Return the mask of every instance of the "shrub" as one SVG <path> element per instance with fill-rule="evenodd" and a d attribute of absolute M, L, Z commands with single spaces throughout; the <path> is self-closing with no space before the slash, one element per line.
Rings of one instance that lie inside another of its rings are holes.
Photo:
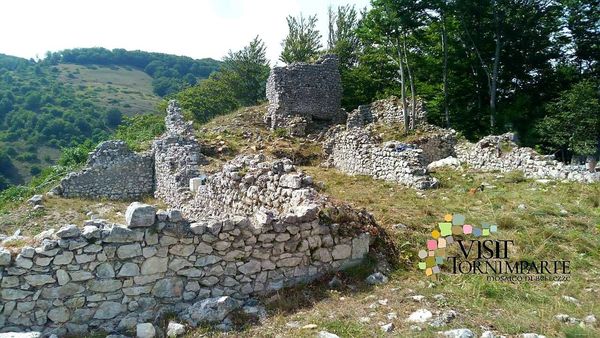
<path fill-rule="evenodd" d="M 73 147 L 63 148 L 62 153 L 58 161 L 58 165 L 69 167 L 77 167 L 83 165 L 87 161 L 88 155 L 95 147 L 91 140 L 87 140 L 79 145 Z"/>
<path fill-rule="evenodd" d="M 139 151 L 147 149 L 151 140 L 163 133 L 165 128 L 163 115 L 153 114 L 145 114 L 131 117 L 124 117 L 123 123 L 117 127 L 114 139 L 122 140 L 126 142 L 131 149 L 135 151 Z"/>

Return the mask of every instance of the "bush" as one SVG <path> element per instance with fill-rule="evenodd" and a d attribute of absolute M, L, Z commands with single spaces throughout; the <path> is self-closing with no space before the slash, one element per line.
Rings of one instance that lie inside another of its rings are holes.
<path fill-rule="evenodd" d="M 125 141 L 132 150 L 139 151 L 147 149 L 151 140 L 163 133 L 165 131 L 164 118 L 162 115 L 154 114 L 145 114 L 131 117 L 125 117 L 123 123 L 117 127 L 114 139 Z"/>
<path fill-rule="evenodd" d="M 32 166 L 30 169 L 30 174 L 33 176 L 37 175 L 41 173 L 41 171 L 40 167 L 36 166 Z"/>
<path fill-rule="evenodd" d="M 600 130 L 600 100 L 598 99 L 597 84 L 591 81 L 586 80 L 576 84 L 570 89 L 561 93 L 557 100 L 547 105 L 546 107 L 549 114 L 539 123 L 538 128 L 543 140 L 551 144 L 560 149 L 564 149 L 572 152 L 578 155 L 590 155 L 594 154 L 598 151 Z"/>
<path fill-rule="evenodd" d="M 177 94 L 176 97 L 183 109 L 190 111 L 193 115 L 195 120 L 199 122 L 206 122 L 216 116 L 228 113 L 238 108 L 239 104 L 234 95 L 233 91 L 226 82 L 216 76 L 211 76 L 209 79 L 201 81 L 199 85 L 185 89 Z"/>
<path fill-rule="evenodd" d="M 62 153 L 58 161 L 58 165 L 69 167 L 77 167 L 83 165 L 87 160 L 89 154 L 95 147 L 91 140 L 87 140 L 79 145 L 73 147 L 63 148 Z"/>

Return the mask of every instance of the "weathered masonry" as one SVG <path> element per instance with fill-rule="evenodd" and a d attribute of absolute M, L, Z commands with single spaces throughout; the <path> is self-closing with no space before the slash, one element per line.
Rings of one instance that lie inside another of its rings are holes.
<path fill-rule="evenodd" d="M 234 216 L 230 218 L 205 220 L 191 223 L 175 210 L 157 212 L 152 206 L 133 203 L 126 212 L 126 225 L 112 224 L 102 220 L 87 221 L 81 229 L 74 225 L 65 226 L 53 234 L 47 232 L 41 243 L 33 247 L 25 247 L 16 253 L 0 248 L 1 289 L 0 294 L 0 332 L 39 331 L 46 335 L 84 335 L 91 331 L 121 332 L 135 328 L 137 323 L 150 322 L 165 313 L 176 313 L 191 325 L 206 321 L 221 321 L 230 311 L 243 304 L 244 299 L 253 294 L 272 291 L 295 283 L 309 281 L 326 273 L 360 262 L 369 249 L 369 235 L 365 233 L 354 236 L 342 233 L 338 224 L 323 224 L 319 221 L 316 207 L 295 209 L 295 213 L 275 217 L 258 214 L 252 217 Z M 204 303 L 226 302 L 228 307 L 222 317 L 212 317 L 198 311 Z"/>
<path fill-rule="evenodd" d="M 286 159 L 268 161 L 263 155 L 240 156 L 225 164 L 221 171 L 208 175 L 201 174 L 201 166 L 206 160 L 189 124 L 185 122 L 177 105 L 171 101 L 167 113 L 165 134 L 156 140 L 151 151 L 140 154 L 131 153 L 121 141 L 102 143 L 90 156 L 87 168 L 62 180 L 59 190 L 66 196 L 129 198 L 152 192 L 170 207 L 166 212 L 134 201 L 125 212 L 125 224 L 115 224 L 99 219 L 86 221 L 82 227 L 70 225 L 38 235 L 31 245 L 14 251 L 0 247 L 0 332 L 39 331 L 45 336 L 84 335 L 91 331 L 122 332 L 134 329 L 138 323 L 154 322 L 164 313 L 174 313 L 193 327 L 202 322 L 220 322 L 253 295 L 271 292 L 287 286 L 310 281 L 331 272 L 360 263 L 368 252 L 376 224 L 370 214 L 328 202 L 314 189 L 312 178 L 299 171 Z M 85 185 L 81 183 L 96 179 L 99 183 Z M 74 194 L 75 186 L 87 193 Z M 72 177 L 86 177 L 78 181 Z"/>
<path fill-rule="evenodd" d="M 273 130 L 281 128 L 288 129 L 291 134 L 301 136 L 305 135 L 308 130 L 318 125 L 329 125 L 343 122 L 345 115 L 341 109 L 341 98 L 342 92 L 338 58 L 334 55 L 324 55 L 315 64 L 295 63 L 285 67 L 277 67 L 273 68 L 267 82 L 266 94 L 269 101 L 268 111 L 265 117 L 266 124 Z"/>
<path fill-rule="evenodd" d="M 136 153 L 132 152 L 123 141 L 107 141 L 101 143 L 90 155 L 85 169 L 79 172 L 70 173 L 63 179 L 55 190 L 59 194 L 69 197 L 104 198 L 113 199 L 129 199 L 138 198 L 152 193 L 154 188 L 153 152 Z"/>

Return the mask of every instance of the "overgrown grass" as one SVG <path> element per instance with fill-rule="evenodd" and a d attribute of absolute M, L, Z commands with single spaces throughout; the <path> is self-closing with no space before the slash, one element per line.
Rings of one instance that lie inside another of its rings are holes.
<path fill-rule="evenodd" d="M 558 183 L 548 185 L 525 179 L 519 173 L 503 174 L 484 174 L 466 171 L 441 171 L 435 174 L 445 188 L 421 192 L 362 176 L 348 176 L 335 170 L 310 166 L 302 168 L 323 184 L 322 190 L 334 198 L 367 208 L 395 239 L 403 264 L 391 274 L 390 284 L 367 289 L 361 280 L 376 262 L 370 262 L 355 271 L 348 271 L 344 284 L 353 287 L 344 291 L 331 290 L 323 283 L 286 290 L 269 308 L 270 316 L 266 323 L 240 332 L 240 336 L 312 337 L 321 329 L 344 337 L 381 336 L 380 324 L 392 322 L 396 327 L 393 336 L 410 337 L 436 337 L 438 331 L 467 327 L 479 335 L 486 328 L 499 334 L 515 336 L 527 332 L 534 332 L 551 337 L 600 337 L 599 328 L 583 327 L 559 322 L 553 317 L 561 312 L 580 319 L 588 315 L 600 313 L 600 279 L 600 210 L 593 196 L 600 196 L 600 184 Z M 479 275 L 454 275 L 446 273 L 437 281 L 429 281 L 416 266 L 416 252 L 423 247 L 430 232 L 446 213 L 462 213 L 473 223 L 488 221 L 498 223 L 501 239 L 514 239 L 516 245 L 511 255 L 512 259 L 553 260 L 571 260 L 570 281 L 559 284 L 548 282 L 510 283 L 492 282 Z M 433 328 L 426 324 L 419 324 L 420 331 L 415 331 L 405 319 L 414 311 L 422 307 L 436 314 L 452 308 L 458 313 L 457 318 L 441 328 Z M 493 186 L 475 194 L 469 193 L 471 188 L 480 186 L 483 181 Z M 563 301 L 562 295 L 578 298 L 579 305 Z M 426 296 L 422 302 L 412 300 L 413 294 Z M 292 328 L 286 324 L 299 321 L 300 328 Z M 306 324 L 316 324 L 315 329 L 301 329 Z M 407 227 L 395 227 L 400 222 Z"/>

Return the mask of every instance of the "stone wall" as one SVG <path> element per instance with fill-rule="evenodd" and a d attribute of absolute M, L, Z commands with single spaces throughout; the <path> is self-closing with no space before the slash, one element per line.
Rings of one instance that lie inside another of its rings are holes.
<path fill-rule="evenodd" d="M 419 189 L 425 189 L 437 187 L 437 179 L 428 176 L 422 150 L 410 145 L 392 141 L 380 144 L 374 140 L 368 131 L 358 128 L 345 129 L 339 126 L 329 130 L 324 146 L 325 153 L 328 157 L 327 165 L 332 166 L 348 174 L 355 175 L 367 175 L 374 178 L 398 183 Z"/>
<path fill-rule="evenodd" d="M 316 124 L 335 124 L 343 121 L 344 115 L 340 108 L 342 91 L 339 70 L 339 61 L 336 55 L 324 55 L 315 64 L 295 63 L 285 67 L 273 67 L 267 82 L 266 93 L 269 102 L 268 111 L 265 117 L 265 122 L 271 129 L 286 128 L 293 134 L 300 135 L 305 134 L 307 128 L 312 127 Z"/>
<path fill-rule="evenodd" d="M 522 171 L 525 177 L 532 178 L 567 180 L 586 182 L 595 182 L 600 181 L 600 172 L 590 173 L 584 166 L 572 165 L 567 165 L 554 159 L 553 155 L 540 155 L 532 149 L 527 147 L 519 147 L 514 141 L 514 135 L 510 133 L 500 135 L 493 135 L 485 137 L 475 144 L 467 143 L 463 143 L 456 147 L 457 156 L 460 161 L 467 164 L 472 168 L 484 171 L 497 171 L 504 172 L 517 171 Z"/>
<path fill-rule="evenodd" d="M 347 125 L 349 128 L 364 127 L 373 123 L 383 123 L 387 124 L 394 123 L 404 123 L 404 115 L 402 107 L 402 101 L 393 95 L 391 98 L 379 100 L 367 105 L 361 105 L 350 113 L 348 114 Z M 413 125 L 417 126 L 426 123 L 426 112 L 423 107 L 421 100 L 417 100 L 416 109 L 416 118 Z M 410 113 L 412 103 L 408 101 L 408 110 Z"/>
<path fill-rule="evenodd" d="M 86 166 L 82 171 L 71 173 L 63 179 L 54 191 L 66 197 L 75 197 L 121 199 L 135 199 L 153 192 L 154 186 L 153 154 L 151 152 L 139 153 L 132 152 L 123 141 L 107 141 L 99 144 L 95 150 L 91 153 Z"/>
<path fill-rule="evenodd" d="M 165 313 L 174 313 L 193 326 L 205 321 L 220 321 L 252 295 L 277 290 L 288 285 L 309 281 L 326 273 L 360 262 L 369 250 L 369 234 L 349 231 L 341 224 L 324 224 L 319 218 L 317 208 L 307 208 L 295 215 L 267 217 L 259 213 L 251 217 L 235 216 L 198 222 L 189 222 L 176 210 L 156 212 L 153 207 L 135 202 L 126 211 L 126 226 L 98 220 L 87 221 L 82 230 L 74 225 L 63 227 L 53 235 L 47 233 L 42 242 L 32 247 L 25 247 L 14 253 L 0 247 L 0 332 L 41 331 L 46 336 L 51 334 L 80 336 L 99 331 L 123 333 L 134 329 L 137 323 L 157 321 Z M 210 306 L 220 306 L 211 312 Z"/>
<path fill-rule="evenodd" d="M 420 132 L 422 132 L 423 136 L 417 138 L 410 142 L 422 150 L 423 163 L 427 165 L 432 162 L 437 161 L 452 156 L 452 157 L 456 156 L 455 148 L 457 143 L 456 131 L 452 129 L 445 129 L 425 124 L 420 127 Z"/>
<path fill-rule="evenodd" d="M 322 202 L 312 185 L 312 178 L 301 172 L 297 172 L 289 159 L 266 161 L 264 155 L 242 155 L 225 164 L 222 170 L 205 178 L 202 184 L 198 186 L 196 190 L 192 192 L 193 196 L 191 200 L 183 200 L 177 207 L 181 209 L 188 218 L 196 219 L 200 216 L 212 216 L 222 214 L 251 215 L 261 210 L 276 215 L 294 211 L 299 207 L 308 207 L 313 208 Z"/>
<path fill-rule="evenodd" d="M 175 101 L 171 101 L 168 106 L 166 120 L 166 130 L 165 134 L 153 142 L 154 162 L 154 167 L 156 180 L 155 187 L 155 197 L 160 198 L 170 205 L 179 205 L 181 201 L 189 198 L 188 187 L 190 179 L 201 175 L 200 166 L 206 162 L 205 156 L 201 153 L 201 147 L 194 136 L 192 125 L 184 121 L 182 111 L 177 105 Z"/>
<path fill-rule="evenodd" d="M 136 182 L 150 182 L 147 192 L 155 186 L 155 194 L 174 210 L 158 211 L 152 206 L 133 202 L 125 213 L 126 225 L 112 224 L 102 220 L 87 220 L 82 228 L 72 225 L 36 236 L 36 244 L 13 253 L 0 247 L 0 332 L 32 330 L 43 331 L 44 335 L 82 335 L 92 331 L 123 332 L 134 329 L 138 323 L 155 322 L 165 313 L 174 313 L 194 327 L 201 322 L 219 322 L 252 295 L 274 291 L 286 286 L 310 281 L 327 273 L 359 263 L 369 251 L 370 235 L 376 225 L 370 214 L 331 204 L 313 188 L 311 177 L 297 171 L 289 159 L 268 161 L 261 155 L 240 156 L 225 164 L 221 171 L 207 176 L 199 171 L 204 159 L 190 125 L 184 121 L 181 111 L 174 102 L 170 102 L 166 119 L 166 133 L 154 142 L 152 153 L 133 154 L 120 142 L 103 143 L 89 159 L 89 167 L 74 176 L 83 176 L 93 169 L 98 177 L 113 176 L 115 181 L 121 177 L 117 170 L 130 174 L 136 172 L 137 159 L 143 158 L 144 170 L 154 174 L 149 179 L 141 172 Z M 107 177 L 88 187 L 95 198 L 105 193 Z M 140 188 L 121 181 L 120 189 L 130 194 Z M 60 183 L 70 187 L 72 177 Z M 111 194 L 102 197 L 125 197 Z M 219 307 L 218 313 L 209 309 Z"/>

